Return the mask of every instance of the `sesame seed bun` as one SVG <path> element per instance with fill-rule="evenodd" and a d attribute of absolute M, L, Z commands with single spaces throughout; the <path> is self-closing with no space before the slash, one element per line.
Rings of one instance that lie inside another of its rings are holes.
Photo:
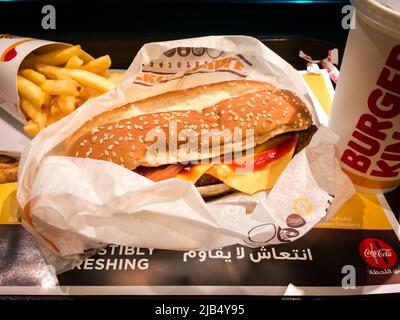
<path fill-rule="evenodd" d="M 153 166 L 211 158 L 221 155 L 227 150 L 241 150 L 254 147 L 282 133 L 307 129 L 312 123 L 312 117 L 305 104 L 293 92 L 276 88 L 270 84 L 252 81 L 231 81 L 167 93 L 127 105 L 102 114 L 87 122 L 69 139 L 66 154 L 70 156 L 83 157 L 111 161 L 132 170 L 140 166 Z M 178 141 L 175 152 L 169 152 L 173 142 L 169 140 L 171 122 L 175 123 L 177 136 L 185 130 L 192 130 L 199 141 L 211 141 L 212 137 L 204 136 L 202 129 L 213 130 L 220 142 L 221 149 L 204 148 L 199 142 L 196 147 L 188 150 L 186 141 Z M 149 132 L 165 134 L 166 140 L 166 148 L 153 157 L 149 156 L 148 151 L 157 139 L 147 136 Z M 223 134 L 227 131 L 241 130 L 243 139 L 239 141 L 234 141 Z M 249 145 L 245 140 L 247 128 L 254 130 L 253 142 Z"/>

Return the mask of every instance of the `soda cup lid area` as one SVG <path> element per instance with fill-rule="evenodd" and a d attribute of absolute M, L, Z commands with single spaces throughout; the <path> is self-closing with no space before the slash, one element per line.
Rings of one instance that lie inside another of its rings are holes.
<path fill-rule="evenodd" d="M 400 39 L 400 1 L 396 0 L 351 0 L 351 2 L 355 7 L 358 13 L 361 13 L 363 18 L 366 18 L 369 22 L 382 29 L 394 37 Z"/>

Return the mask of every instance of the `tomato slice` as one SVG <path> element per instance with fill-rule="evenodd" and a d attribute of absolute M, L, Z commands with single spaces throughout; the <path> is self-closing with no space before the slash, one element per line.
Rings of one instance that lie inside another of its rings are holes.
<path fill-rule="evenodd" d="M 238 161 L 234 161 L 229 165 L 232 169 L 241 168 L 251 168 L 255 171 L 264 169 L 268 164 L 280 158 L 284 155 L 288 153 L 293 149 L 296 144 L 298 136 L 297 134 L 292 134 L 284 137 L 283 139 L 279 140 L 277 145 L 270 147 L 248 158 L 243 158 Z"/>
<path fill-rule="evenodd" d="M 184 165 L 176 164 L 173 164 L 169 165 L 165 165 L 157 167 L 149 167 L 141 166 L 135 169 L 134 171 L 139 174 L 140 174 L 153 181 L 160 181 L 171 178 L 175 177 L 181 170 L 185 168 L 185 166 Z"/>
<path fill-rule="evenodd" d="M 231 169 L 242 168 L 252 168 L 252 171 L 262 170 L 270 163 L 278 159 L 288 153 L 295 145 L 297 141 L 297 134 L 289 134 L 287 135 L 278 137 L 259 146 L 255 150 L 256 154 L 248 158 L 244 157 L 238 161 L 234 161 L 228 165 Z M 190 174 L 194 168 L 189 164 L 185 165 L 181 164 L 172 164 L 168 165 L 164 165 L 157 167 L 152 167 L 140 166 L 133 171 L 154 181 L 161 181 L 167 179 L 176 177 L 180 173 L 184 176 L 190 176 Z M 212 164 L 205 173 L 212 175 L 219 164 Z"/>

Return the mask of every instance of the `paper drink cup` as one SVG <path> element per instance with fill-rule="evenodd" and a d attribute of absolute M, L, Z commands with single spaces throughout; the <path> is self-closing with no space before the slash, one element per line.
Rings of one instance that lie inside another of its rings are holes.
<path fill-rule="evenodd" d="M 340 75 L 333 102 L 329 125 L 341 138 L 337 145 L 342 167 L 351 179 L 359 191 L 370 193 L 383 192 L 396 188 L 400 183 L 400 3 L 396 0 L 352 0 L 356 14 L 355 28 L 350 30 L 342 63 Z"/>

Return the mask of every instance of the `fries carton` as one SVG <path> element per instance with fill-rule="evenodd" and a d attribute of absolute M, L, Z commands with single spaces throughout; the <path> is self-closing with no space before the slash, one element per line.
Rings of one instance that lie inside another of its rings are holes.
<path fill-rule="evenodd" d="M 19 68 L 23 60 L 34 50 L 39 48 L 43 48 L 44 52 L 49 49 L 61 48 L 71 46 L 70 44 L 60 43 L 49 41 L 22 37 L 4 34 L 6 35 L 0 35 L 0 106 L 6 111 L 24 125 L 27 121 L 20 107 L 20 101 L 17 89 L 16 81 Z"/>
<path fill-rule="evenodd" d="M 294 92 L 306 102 L 311 112 L 315 115 L 314 109 L 301 76 L 293 67 L 256 39 L 243 36 L 216 36 L 147 44 L 138 53 L 119 85 L 102 96 L 90 100 L 63 119 L 41 131 L 24 151 L 21 157 L 17 198 L 23 212 L 23 225 L 37 240 L 46 260 L 60 272 L 70 269 L 107 244 L 113 244 L 177 250 L 208 250 L 235 244 L 253 247 L 274 245 L 299 239 L 324 218 L 333 215 L 354 192 L 351 182 L 342 172 L 336 159 L 334 145 L 338 138 L 328 129 L 321 126 L 308 146 L 294 157 L 270 192 L 262 191 L 251 196 L 243 194 L 234 194 L 209 203 L 204 202 L 193 184 L 175 179 L 155 182 L 111 162 L 64 156 L 63 141 L 94 116 L 123 105 L 166 92 L 230 80 L 245 79 L 263 81 Z M 293 228 L 293 217 L 300 219 L 302 223 Z"/>
<path fill-rule="evenodd" d="M 33 137 L 42 129 L 70 113 L 93 95 L 100 95 L 116 85 L 103 76 L 109 76 L 108 71 L 111 61 L 108 55 L 95 59 L 83 51 L 79 45 L 73 46 L 68 44 L 28 38 L 24 38 L 8 35 L 0 35 L 0 98 L 0 106 L 24 125 L 24 131 L 28 136 Z M 89 93 L 86 85 L 92 88 Z"/>

